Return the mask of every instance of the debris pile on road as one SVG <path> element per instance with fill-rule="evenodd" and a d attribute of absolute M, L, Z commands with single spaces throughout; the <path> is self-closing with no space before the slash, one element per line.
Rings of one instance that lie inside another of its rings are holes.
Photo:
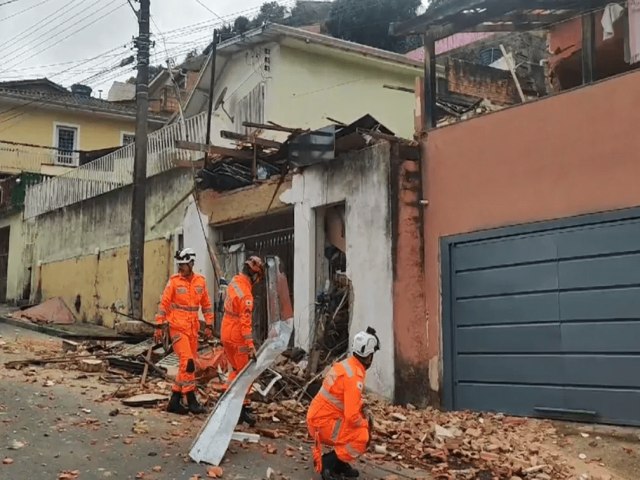
<path fill-rule="evenodd" d="M 505 479 L 510 480 L 561 480 L 573 478 L 571 468 L 557 455 L 545 448 L 543 444 L 556 437 L 556 431 L 550 422 L 511 417 L 498 414 L 463 412 L 443 412 L 430 408 L 420 410 L 413 407 L 403 408 L 373 399 L 367 405 L 375 420 L 371 449 L 367 456 L 374 461 L 394 461 L 406 468 L 416 467 L 429 470 L 435 480 Z M 286 400 L 279 403 L 264 404 L 259 407 L 261 421 L 275 423 L 278 429 L 260 431 L 263 436 L 294 436 L 302 440 L 307 439 L 305 423 L 306 406 L 295 400 Z"/>

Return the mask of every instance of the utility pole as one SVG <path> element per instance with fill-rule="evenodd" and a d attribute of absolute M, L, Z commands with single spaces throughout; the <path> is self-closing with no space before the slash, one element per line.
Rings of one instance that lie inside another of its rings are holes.
<path fill-rule="evenodd" d="M 131 292 L 131 315 L 135 318 L 143 318 L 143 289 L 144 267 L 145 223 L 145 213 L 148 133 L 148 102 L 150 47 L 150 0 L 140 0 L 140 9 L 138 13 L 139 33 L 135 43 L 138 51 L 138 59 L 136 89 L 136 103 L 137 109 L 135 135 L 135 155 L 134 160 L 129 261 Z"/>

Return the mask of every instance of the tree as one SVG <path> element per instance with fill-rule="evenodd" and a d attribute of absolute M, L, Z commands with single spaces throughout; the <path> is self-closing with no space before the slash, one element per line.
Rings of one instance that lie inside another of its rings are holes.
<path fill-rule="evenodd" d="M 421 0 L 379 0 L 372 4 L 370 0 L 335 0 L 332 5 L 326 27 L 329 34 L 335 37 L 387 50 L 404 53 L 410 49 L 413 43 L 402 37 L 394 37 L 389 35 L 389 25 L 393 22 L 402 22 L 415 17 L 418 8 L 421 4 Z"/>
<path fill-rule="evenodd" d="M 235 19 L 233 26 L 233 31 L 236 35 L 244 33 L 251 28 L 251 23 L 250 19 L 244 16 L 240 16 Z"/>
<path fill-rule="evenodd" d="M 295 27 L 317 24 L 322 24 L 327 20 L 331 6 L 331 2 L 324 2 L 316 1 L 312 2 L 306 1 L 297 1 L 295 6 L 291 10 L 291 15 L 287 20 L 287 25 Z"/>
<path fill-rule="evenodd" d="M 275 23 L 283 23 L 284 20 L 288 13 L 287 7 L 281 5 L 276 1 L 269 2 L 266 2 L 261 5 L 259 13 L 256 16 L 251 23 L 252 27 L 258 27 L 268 22 Z"/>

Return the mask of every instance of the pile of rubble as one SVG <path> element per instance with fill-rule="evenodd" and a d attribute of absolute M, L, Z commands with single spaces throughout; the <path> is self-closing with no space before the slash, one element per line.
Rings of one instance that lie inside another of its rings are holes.
<path fill-rule="evenodd" d="M 406 408 L 396 406 L 377 400 L 370 400 L 367 405 L 375 420 L 375 424 L 370 451 L 367 456 L 370 460 L 383 462 L 392 460 L 404 468 L 419 468 L 429 470 L 435 480 L 560 480 L 574 478 L 571 467 L 557 454 L 550 451 L 544 444 L 557 437 L 556 430 L 549 422 L 504 416 L 500 414 L 461 412 L 443 412 L 430 408 L 420 410 L 410 406 Z M 283 436 L 296 437 L 302 441 L 308 441 L 305 423 L 306 405 L 295 400 L 286 400 L 281 402 L 260 405 L 259 411 L 262 422 L 275 424 L 277 429 L 260 432 L 266 436 Z"/>
<path fill-rule="evenodd" d="M 369 396 L 365 404 L 376 420 L 368 459 L 382 463 L 392 461 L 405 468 L 417 468 L 429 470 L 435 480 L 497 479 L 502 480 L 561 480 L 573 478 L 571 467 L 547 446 L 558 436 L 550 422 L 510 417 L 499 414 L 460 412 L 442 412 L 432 408 L 422 409 L 394 406 Z M 50 345 L 29 344 L 20 346 L 30 352 L 30 359 L 10 361 L 4 367 L 27 370 L 35 366 L 46 366 L 92 374 L 102 382 L 118 386 L 103 399 L 118 399 L 128 406 L 154 406 L 166 400 L 174 367 L 169 357 L 157 352 L 151 340 L 134 345 L 117 342 L 72 342 L 64 340 L 54 349 Z M 310 443 L 306 427 L 305 417 L 309 401 L 316 393 L 327 370 L 336 358 L 330 355 L 319 366 L 317 374 L 310 374 L 308 356 L 303 350 L 293 349 L 288 351 L 258 379 L 251 393 L 262 427 L 257 433 L 266 438 L 294 437 L 301 443 Z M 197 368 L 201 392 L 211 406 L 221 393 L 227 370 L 221 346 L 203 346 Z M 15 348 L 5 343 L 4 349 Z"/>

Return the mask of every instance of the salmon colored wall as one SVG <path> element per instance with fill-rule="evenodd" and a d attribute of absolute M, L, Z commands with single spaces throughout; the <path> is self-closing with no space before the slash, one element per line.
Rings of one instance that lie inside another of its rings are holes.
<path fill-rule="evenodd" d="M 427 380 L 428 376 L 427 368 L 421 361 L 421 354 L 427 350 L 426 334 L 427 322 L 425 306 L 423 258 L 424 246 L 421 226 L 423 207 L 419 204 L 422 197 L 420 165 L 417 161 L 398 161 L 394 154 L 391 172 L 391 200 L 396 203 L 392 214 L 393 290 L 393 319 L 395 367 L 395 402 L 402 404 L 410 403 L 416 406 L 423 406 L 430 397 Z"/>
<path fill-rule="evenodd" d="M 422 361 L 427 364 L 432 387 L 439 385 L 441 339 L 440 335 L 441 289 L 439 254 L 440 237 L 497 227 L 631 207 L 640 205 L 640 129 L 640 72 L 634 72 L 589 86 L 430 132 L 423 146 L 423 157 L 427 167 L 423 169 L 423 185 L 429 204 L 425 211 L 425 272 L 428 322 L 427 345 Z"/>

